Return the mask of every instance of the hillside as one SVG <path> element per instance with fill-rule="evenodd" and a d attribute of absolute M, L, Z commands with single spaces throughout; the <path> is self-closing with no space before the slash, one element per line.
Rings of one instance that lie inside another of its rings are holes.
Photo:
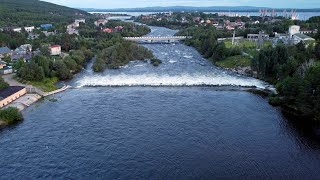
<path fill-rule="evenodd" d="M 0 27 L 7 26 L 24 26 L 35 25 L 37 26 L 44 23 L 63 23 L 70 22 L 77 18 L 91 16 L 86 12 L 81 10 L 75 9 L 70 8 L 50 3 L 37 0 L 0 0 Z"/>

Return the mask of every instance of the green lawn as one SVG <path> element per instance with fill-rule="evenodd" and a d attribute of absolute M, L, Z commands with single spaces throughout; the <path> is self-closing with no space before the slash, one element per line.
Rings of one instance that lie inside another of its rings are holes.
<path fill-rule="evenodd" d="M 254 49 L 256 48 L 256 44 L 255 42 L 243 39 L 244 40 L 240 40 L 235 46 L 237 47 L 244 48 Z M 224 41 L 226 48 L 230 48 L 235 47 L 232 44 L 232 40 L 227 40 L 225 41 Z"/>
<path fill-rule="evenodd" d="M 248 49 L 255 49 L 257 48 L 256 43 L 255 41 L 250 41 L 246 39 L 243 39 L 239 41 L 237 45 L 236 43 L 235 47 L 237 47 Z M 234 47 L 233 45 L 232 47 L 232 40 L 226 40 L 224 41 L 226 48 L 230 48 Z M 264 41 L 264 42 L 263 46 L 265 47 L 270 46 L 272 45 L 271 41 Z"/>
<path fill-rule="evenodd" d="M 56 77 L 52 77 L 54 78 L 46 78 L 44 81 L 40 82 L 31 81 L 33 82 L 27 82 L 27 84 L 31 84 L 32 85 L 39 88 L 45 92 L 48 92 L 53 91 L 59 89 L 55 86 L 56 85 L 54 84 L 58 82 L 58 78 Z"/>
<path fill-rule="evenodd" d="M 220 61 L 216 62 L 216 65 L 224 68 L 232 68 L 243 67 L 250 66 L 251 65 L 251 61 L 249 57 L 240 55 L 236 56 L 232 56 Z"/>

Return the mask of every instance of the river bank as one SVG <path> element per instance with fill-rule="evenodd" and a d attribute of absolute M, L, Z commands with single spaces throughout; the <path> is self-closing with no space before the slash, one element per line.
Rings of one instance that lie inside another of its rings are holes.
<path fill-rule="evenodd" d="M 26 88 L 27 92 L 28 93 L 18 98 L 5 107 L 3 108 L 5 109 L 10 108 L 14 108 L 18 110 L 20 112 L 26 109 L 40 100 L 47 97 L 64 91 L 72 87 L 68 85 L 65 85 L 62 87 L 56 90 L 48 92 L 45 92 L 38 88 L 30 84 L 24 84 L 18 81 L 14 78 L 15 74 L 8 74 L 10 75 L 6 75 L 2 76 L 5 82 L 6 82 L 11 86 L 21 86 Z M 9 123 L 4 122 L 6 121 L 1 120 L 0 121 L 0 128 L 6 127 L 7 126 L 11 124 Z"/>

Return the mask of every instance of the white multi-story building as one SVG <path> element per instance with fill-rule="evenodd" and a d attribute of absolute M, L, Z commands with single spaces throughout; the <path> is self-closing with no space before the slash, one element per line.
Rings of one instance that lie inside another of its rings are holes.
<path fill-rule="evenodd" d="M 25 31 L 27 32 L 31 32 L 36 28 L 33 26 L 29 26 L 31 27 L 24 27 Z"/>
<path fill-rule="evenodd" d="M 12 30 L 15 32 L 19 32 L 19 34 L 22 30 L 22 28 L 13 28 Z"/>
<path fill-rule="evenodd" d="M 80 23 L 85 23 L 87 21 L 84 19 L 77 19 L 76 18 L 75 23 L 79 24 Z"/>
<path fill-rule="evenodd" d="M 101 20 L 98 20 L 94 22 L 95 26 L 99 26 L 98 27 L 101 25 L 105 26 L 104 25 L 109 22 L 107 21 L 109 20 L 103 19 L 99 19 Z"/>
<path fill-rule="evenodd" d="M 59 45 L 52 45 L 50 48 L 50 55 L 53 56 L 61 55 L 61 46 Z"/>

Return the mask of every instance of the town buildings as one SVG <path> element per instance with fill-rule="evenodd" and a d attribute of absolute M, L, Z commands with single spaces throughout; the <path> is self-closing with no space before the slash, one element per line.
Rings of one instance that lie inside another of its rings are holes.
<path fill-rule="evenodd" d="M 26 88 L 22 86 L 10 86 L 10 87 L 0 90 L 0 108 L 1 108 L 9 104 L 17 99 L 22 96 L 26 94 L 27 92 Z"/>
<path fill-rule="evenodd" d="M 2 61 L 0 61 L 0 69 L 2 69 L 6 66 L 6 62 Z"/>
<path fill-rule="evenodd" d="M 52 56 L 56 56 L 61 55 L 61 46 L 59 45 L 53 45 L 49 47 L 51 57 Z"/>
<path fill-rule="evenodd" d="M 108 33 L 112 33 L 114 31 L 110 28 L 105 28 L 101 31 Z"/>
<path fill-rule="evenodd" d="M 41 23 L 40 28 L 47 30 L 53 27 L 53 25 L 51 24 L 42 24 Z"/>
<path fill-rule="evenodd" d="M 300 26 L 294 25 L 289 27 L 288 33 L 279 33 L 275 32 L 275 41 L 281 41 L 285 44 L 297 44 L 302 41 L 302 42 L 307 43 L 305 42 L 315 41 L 315 39 L 308 36 L 302 32 L 300 32 Z"/>
<path fill-rule="evenodd" d="M 100 26 L 104 26 L 107 22 L 108 24 L 108 20 L 104 19 L 99 19 L 101 20 L 98 20 L 94 22 L 95 26 L 99 27 Z"/>
<path fill-rule="evenodd" d="M 12 54 L 11 48 L 10 50 L 8 47 L 1 47 L 0 50 L 0 59 L 4 59 L 3 58 L 13 55 Z"/>
<path fill-rule="evenodd" d="M 29 33 L 33 31 L 35 28 L 34 26 L 29 26 L 31 27 L 24 27 L 25 31 Z"/>

